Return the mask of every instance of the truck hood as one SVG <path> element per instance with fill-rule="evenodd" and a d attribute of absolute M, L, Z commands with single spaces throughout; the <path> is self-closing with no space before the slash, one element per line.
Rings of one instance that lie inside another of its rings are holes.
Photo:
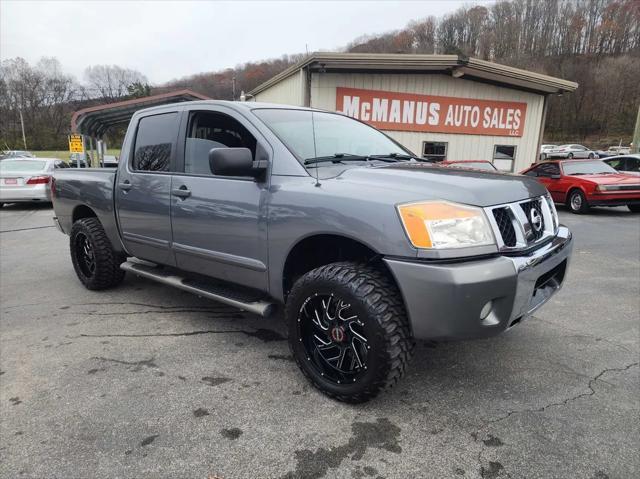
<path fill-rule="evenodd" d="M 546 188 L 535 180 L 524 176 L 455 168 L 444 168 L 422 163 L 399 163 L 385 166 L 353 168 L 346 170 L 335 179 L 359 186 L 393 191 L 392 199 L 403 198 L 403 202 L 437 199 L 484 207 L 516 201 L 547 194 Z"/>

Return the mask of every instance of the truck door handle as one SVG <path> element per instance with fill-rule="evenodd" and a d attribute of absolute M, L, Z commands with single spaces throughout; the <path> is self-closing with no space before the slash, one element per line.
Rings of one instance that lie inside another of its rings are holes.
<path fill-rule="evenodd" d="M 178 188 L 171 191 L 172 195 L 179 197 L 184 199 L 190 196 L 191 196 L 191 191 L 184 185 L 183 185 Z"/>
<path fill-rule="evenodd" d="M 125 180 L 121 183 L 119 183 L 119 187 L 123 190 L 125 191 L 129 191 L 132 187 L 132 186 L 129 180 Z"/>

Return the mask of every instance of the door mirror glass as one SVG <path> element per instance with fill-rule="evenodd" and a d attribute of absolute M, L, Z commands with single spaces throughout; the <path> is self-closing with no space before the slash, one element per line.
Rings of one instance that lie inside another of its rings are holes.
<path fill-rule="evenodd" d="M 209 164 L 211 172 L 215 175 L 224 176 L 248 176 L 257 177 L 265 169 L 261 168 L 254 168 L 252 152 L 247 148 L 214 148 L 209 151 Z"/>

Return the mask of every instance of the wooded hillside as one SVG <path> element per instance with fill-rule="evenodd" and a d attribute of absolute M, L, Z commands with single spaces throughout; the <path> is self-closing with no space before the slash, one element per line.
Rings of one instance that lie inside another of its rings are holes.
<path fill-rule="evenodd" d="M 640 0 L 503 0 L 488 6 L 464 7 L 441 18 L 429 17 L 414 20 L 402 29 L 358 38 L 340 50 L 350 52 L 393 53 L 458 54 L 476 57 L 576 81 L 581 85 L 576 92 L 551 99 L 546 126 L 546 140 L 582 141 L 586 138 L 594 142 L 630 142 L 640 101 Z M 233 69 L 196 74 L 150 88 L 142 73 L 113 66 L 100 65 L 87 67 L 83 84 L 63 73 L 57 59 L 45 58 L 33 66 L 18 58 L 4 61 L 0 70 L 0 148 L 21 148 L 20 110 L 23 114 L 28 146 L 35 149 L 65 148 L 67 131 L 71 112 L 90 103 L 106 102 L 158 93 L 180 87 L 190 88 L 216 99 L 238 99 L 241 91 L 248 91 L 302 59 L 302 53 L 264 61 L 242 64 Z M 116 131 L 111 143 L 120 141 Z"/>

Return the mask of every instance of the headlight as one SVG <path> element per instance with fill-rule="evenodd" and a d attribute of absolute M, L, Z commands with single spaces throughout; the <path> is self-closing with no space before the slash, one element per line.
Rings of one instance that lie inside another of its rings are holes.
<path fill-rule="evenodd" d="M 488 221 L 483 210 L 476 207 L 441 201 L 427 201 L 423 202 L 406 204 L 397 206 L 404 228 L 413 246 L 417 248 L 433 248 L 437 249 L 450 248 L 456 248 L 496 244 Z"/>

